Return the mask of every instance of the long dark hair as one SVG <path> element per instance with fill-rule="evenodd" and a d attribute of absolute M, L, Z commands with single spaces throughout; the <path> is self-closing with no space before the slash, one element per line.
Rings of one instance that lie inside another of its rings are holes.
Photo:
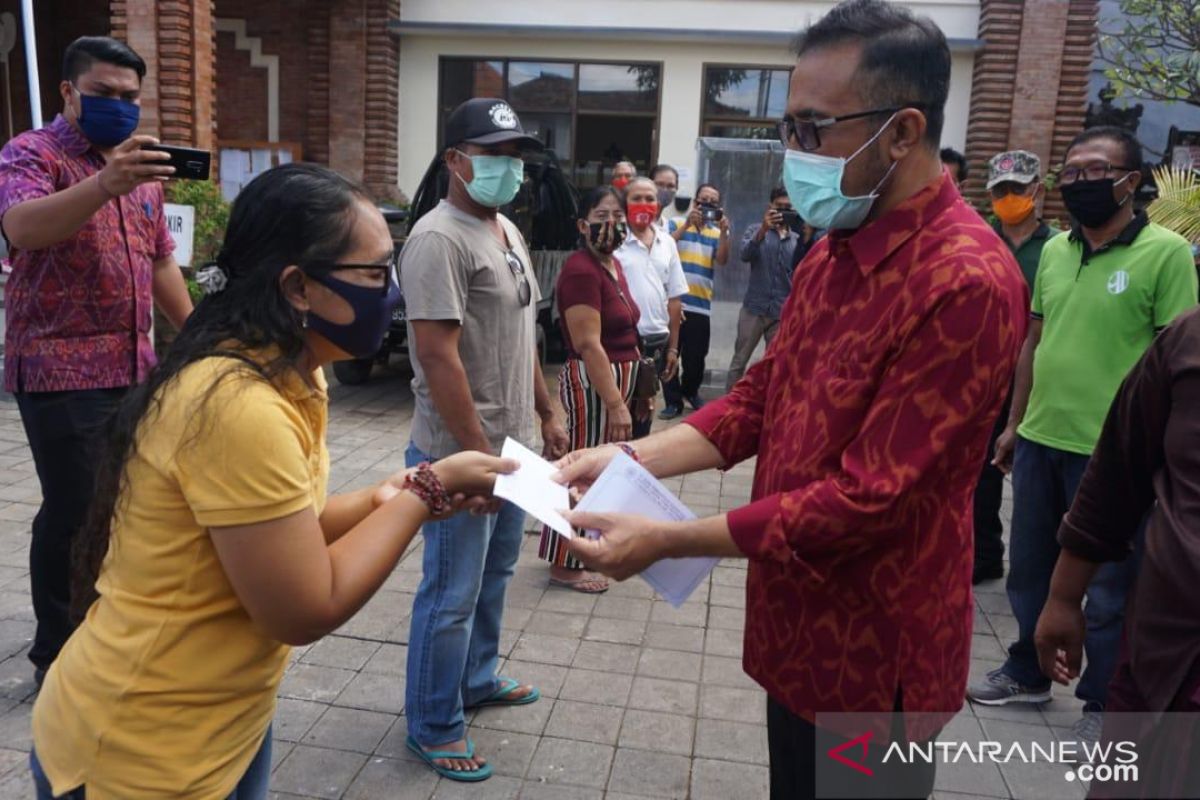
<path fill-rule="evenodd" d="M 109 547 L 112 519 L 127 489 L 126 466 L 136 453 L 138 428 L 157 414 L 164 389 L 190 364 L 215 355 L 229 358 L 230 370 L 249 369 L 271 381 L 298 364 L 305 346 L 303 318 L 286 299 L 278 281 L 285 266 L 336 262 L 351 248 L 355 201 L 368 200 L 364 190 L 329 169 L 309 164 L 291 164 L 269 170 L 252 181 L 239 194 L 232 208 L 225 238 L 216 262 L 229 281 L 223 290 L 203 298 L 145 384 L 132 388 L 109 423 L 107 444 L 98 463 L 96 487 L 88 517 L 73 547 L 72 612 L 80 619 L 96 597 L 94 583 Z M 269 349 L 272 355 L 264 364 L 248 354 Z"/>

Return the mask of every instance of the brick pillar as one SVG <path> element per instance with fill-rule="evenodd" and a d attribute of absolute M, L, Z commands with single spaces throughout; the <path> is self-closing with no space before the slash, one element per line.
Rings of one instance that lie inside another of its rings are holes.
<path fill-rule="evenodd" d="M 973 204 L 981 208 L 987 207 L 986 185 L 986 164 L 992 155 L 1008 148 L 1017 60 L 1022 23 L 1022 0 L 985 0 L 981 5 L 979 38 L 985 42 L 983 48 L 977 52 L 974 67 L 966 147 L 970 176 L 963 191 Z"/>
<path fill-rule="evenodd" d="M 399 18 L 401 0 L 367 0 L 368 23 L 365 68 L 367 74 L 365 163 L 363 180 L 368 189 L 379 199 L 390 198 L 397 194 L 398 172 L 398 100 L 399 40 L 389 32 L 389 22 Z"/>
<path fill-rule="evenodd" d="M 329 164 L 330 140 L 330 22 L 328 13 L 317 13 L 313 9 L 308 15 L 307 41 L 308 57 L 306 132 L 304 143 L 304 156 L 307 161 L 324 164 Z"/>
<path fill-rule="evenodd" d="M 157 27 L 158 14 L 154 0 L 110 0 L 112 36 L 124 41 L 143 58 L 147 66 L 147 74 L 142 83 L 141 100 L 141 119 L 138 132 L 160 137 L 158 32 Z"/>
<path fill-rule="evenodd" d="M 973 173 L 964 190 L 971 201 L 981 208 L 987 208 L 986 163 L 994 154 L 1011 149 L 1027 149 L 1040 155 L 1045 171 L 1061 165 L 1067 144 L 1082 128 L 1086 109 L 1087 87 L 1092 63 L 1098 3 L 1094 0 L 981 0 L 979 37 L 986 43 L 976 57 L 967 138 L 967 156 Z M 1047 193 L 1044 215 L 1047 219 L 1067 219 L 1057 190 Z"/>
<path fill-rule="evenodd" d="M 337 122 L 330 125 L 328 162 L 330 167 L 355 180 L 361 181 L 364 176 L 366 127 L 367 73 L 366 66 L 367 44 L 367 10 L 365 0 L 334 0 L 330 3 L 329 24 L 329 75 L 337 75 L 337 89 L 329 93 L 329 119 Z"/>

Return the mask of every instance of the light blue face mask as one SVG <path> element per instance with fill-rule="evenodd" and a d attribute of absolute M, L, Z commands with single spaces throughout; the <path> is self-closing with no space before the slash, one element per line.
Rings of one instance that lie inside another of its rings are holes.
<path fill-rule="evenodd" d="M 461 175 L 456 175 L 464 184 L 469 195 L 474 201 L 487 208 L 498 208 L 507 204 L 514 199 L 523 180 L 524 172 L 524 162 L 519 158 L 508 156 L 470 155 L 458 150 L 460 154 L 470 159 L 472 164 L 473 178 L 469 183 L 462 179 Z"/>
<path fill-rule="evenodd" d="M 862 224 L 878 196 L 878 191 L 896 166 L 894 162 L 872 192 L 864 196 L 847 197 L 841 189 L 845 166 L 876 140 L 894 119 L 894 114 L 875 134 L 848 158 L 826 156 L 790 149 L 786 151 L 783 169 L 783 182 L 794 208 L 809 225 L 821 229 L 856 229 Z"/>

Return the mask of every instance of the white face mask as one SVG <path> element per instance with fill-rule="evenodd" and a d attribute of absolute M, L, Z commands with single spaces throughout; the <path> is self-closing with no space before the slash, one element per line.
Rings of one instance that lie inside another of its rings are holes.
<path fill-rule="evenodd" d="M 842 182 L 846 165 L 875 141 L 895 118 L 894 113 L 870 139 L 847 158 L 826 156 L 791 149 L 787 150 L 783 167 L 783 182 L 794 208 L 806 222 L 816 228 L 833 229 L 856 229 L 863 223 L 878 196 L 879 189 L 891 174 L 898 162 L 894 162 L 869 194 L 850 198 L 842 192 Z"/>

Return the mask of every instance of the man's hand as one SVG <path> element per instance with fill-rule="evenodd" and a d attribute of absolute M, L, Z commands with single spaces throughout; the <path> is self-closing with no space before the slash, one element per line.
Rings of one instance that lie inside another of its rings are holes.
<path fill-rule="evenodd" d="M 776 229 L 782 226 L 782 216 L 778 210 L 772 206 L 768 206 L 759 229 L 755 238 L 759 240 L 763 239 L 769 230 Z"/>
<path fill-rule="evenodd" d="M 679 360 L 678 350 L 668 349 L 665 358 L 664 369 L 659 377 L 664 383 L 670 381 L 676 374 L 678 370 Z"/>
<path fill-rule="evenodd" d="M 553 476 L 554 480 L 569 487 L 577 498 L 586 492 L 621 449 L 612 444 L 570 452 L 556 463 L 559 472 Z"/>
<path fill-rule="evenodd" d="M 1086 632 L 1086 620 L 1080 604 L 1068 602 L 1050 595 L 1039 618 L 1034 637 L 1039 665 L 1044 675 L 1065 686 L 1080 674 L 1084 639 Z"/>
<path fill-rule="evenodd" d="M 692 227 L 698 230 L 702 229 L 703 225 L 703 216 L 701 211 L 697 208 L 693 208 L 688 214 L 685 227 Z"/>
<path fill-rule="evenodd" d="M 160 151 L 141 150 L 143 145 L 158 144 L 158 140 L 149 135 L 135 135 L 120 144 L 106 156 L 107 163 L 98 175 L 99 186 L 111 196 L 123 196 L 130 193 L 141 184 L 156 181 L 164 182 L 175 172 L 174 168 L 163 163 L 170 160 L 170 155 Z"/>
<path fill-rule="evenodd" d="M 730 226 L 731 224 L 727 215 L 722 214 L 718 224 L 719 229 L 722 234 L 727 235 L 730 233 Z"/>
<path fill-rule="evenodd" d="M 568 550 L 589 568 L 620 581 L 636 575 L 666 555 L 666 541 L 657 522 L 643 517 L 625 514 L 596 514 L 570 511 L 562 514 L 576 528 L 599 531 L 601 535 L 598 540 L 576 537 L 567 541 Z"/>
<path fill-rule="evenodd" d="M 991 464 L 1005 474 L 1009 474 L 1012 470 L 1014 453 L 1017 435 L 1015 426 L 1007 426 L 997 439 L 993 458 Z"/>
<path fill-rule="evenodd" d="M 543 457 L 549 460 L 557 460 L 566 455 L 570 449 L 570 439 L 562 423 L 558 420 L 556 415 L 552 414 L 542 420 L 541 428 L 543 441 Z"/>

